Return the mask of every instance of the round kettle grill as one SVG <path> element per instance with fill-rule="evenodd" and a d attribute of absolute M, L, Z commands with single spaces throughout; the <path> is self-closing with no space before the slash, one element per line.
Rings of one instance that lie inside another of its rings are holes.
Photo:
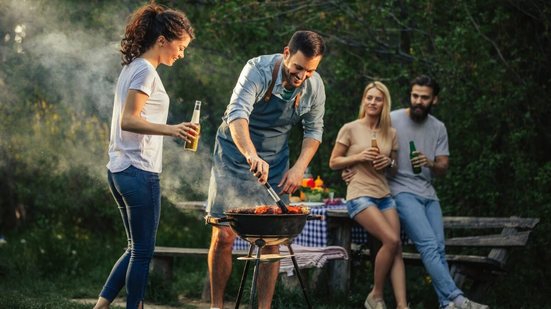
<path fill-rule="evenodd" d="M 287 257 L 291 258 L 294 268 L 296 274 L 302 289 L 308 308 L 312 308 L 305 285 L 304 284 L 291 244 L 295 238 L 302 232 L 307 220 L 320 220 L 322 216 L 310 215 L 308 210 L 306 213 L 290 213 L 288 208 L 273 190 L 269 183 L 265 183 L 264 185 L 281 210 L 282 214 L 266 214 L 244 213 L 236 209 L 224 212 L 225 217 L 219 218 L 208 218 L 208 223 L 217 224 L 224 222 L 228 222 L 232 230 L 240 237 L 250 244 L 247 256 L 237 258 L 245 261 L 245 267 L 242 276 L 237 299 L 235 305 L 235 309 L 239 308 L 249 267 L 251 260 L 255 262 L 249 305 L 249 308 L 253 308 L 256 291 L 256 284 L 259 272 L 259 266 L 260 262 L 275 262 Z M 262 247 L 271 245 L 286 245 L 289 251 L 290 255 L 286 256 L 271 254 L 261 255 Z M 256 247 L 256 256 L 253 255 Z"/>
<path fill-rule="evenodd" d="M 231 228 L 241 238 L 252 244 L 258 239 L 263 239 L 266 245 L 279 245 L 286 242 L 290 242 L 302 232 L 307 220 L 317 219 L 317 217 L 307 214 L 253 214 L 233 212 L 225 212 L 225 217 L 218 219 L 218 222 L 229 222 Z"/>

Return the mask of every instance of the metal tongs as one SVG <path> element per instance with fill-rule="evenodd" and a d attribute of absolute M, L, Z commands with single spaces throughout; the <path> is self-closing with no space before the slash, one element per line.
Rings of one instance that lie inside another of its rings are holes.
<path fill-rule="evenodd" d="M 270 195 L 274 200 L 278 206 L 281 210 L 283 214 L 288 214 L 289 212 L 286 205 L 285 204 L 280 198 L 278 194 L 274 191 L 272 187 L 267 180 L 265 184 L 264 182 L 264 185 Z M 261 174 L 260 174 L 256 177 L 261 178 L 259 177 L 263 175 Z M 253 171 L 253 174 L 256 174 L 256 171 Z"/>

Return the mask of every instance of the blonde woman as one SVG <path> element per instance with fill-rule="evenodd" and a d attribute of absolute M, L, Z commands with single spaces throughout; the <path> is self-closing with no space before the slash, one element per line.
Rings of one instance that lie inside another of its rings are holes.
<path fill-rule="evenodd" d="M 345 124 L 339 131 L 335 145 L 332 152 L 329 164 L 332 169 L 338 170 L 350 167 L 356 171 L 348 183 L 346 199 L 349 215 L 374 237 L 381 241 L 382 245 L 376 256 L 374 266 L 374 284 L 364 303 L 366 309 L 382 309 L 387 308 L 383 299 L 383 288 L 389 271 L 393 287 L 397 306 L 400 309 L 407 308 L 405 277 L 405 271 L 401 250 L 399 217 L 385 176 L 386 172 L 395 173 L 397 169 L 395 162 L 398 145 L 395 129 L 391 127 L 390 113 L 391 99 L 388 89 L 383 83 L 376 81 L 365 86 L 360 107 L 359 119 Z M 376 147 L 372 147 L 372 139 L 376 140 Z"/>

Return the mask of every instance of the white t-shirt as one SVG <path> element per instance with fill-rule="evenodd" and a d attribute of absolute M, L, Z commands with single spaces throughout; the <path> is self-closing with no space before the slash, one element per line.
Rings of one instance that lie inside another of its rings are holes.
<path fill-rule="evenodd" d="M 412 193 L 430 199 L 439 200 L 432 184 L 432 175 L 430 169 L 426 167 L 422 167 L 422 171 L 419 175 L 413 173 L 409 156 L 409 141 L 414 141 L 416 146 L 416 150 L 422 152 L 429 160 L 434 160 L 436 156 L 449 156 L 448 141 L 447 131 L 445 125 L 435 117 L 429 114 L 426 120 L 421 123 L 414 122 L 410 117 L 406 109 L 401 109 L 391 112 L 391 117 L 392 125 L 396 130 L 398 139 L 399 147 L 397 163 L 398 163 L 398 170 L 396 175 L 389 178 L 389 185 L 393 196 L 399 193 L 404 192 Z"/>
<path fill-rule="evenodd" d="M 123 67 L 117 82 L 114 100 L 109 147 L 109 161 L 106 167 L 112 172 L 119 172 L 127 168 L 131 165 L 142 170 L 158 173 L 162 172 L 162 157 L 163 135 L 148 135 L 129 132 L 121 130 L 121 120 L 129 89 L 139 90 L 149 96 L 141 112 L 141 117 L 148 122 L 160 124 L 166 124 L 169 106 L 169 99 L 161 80 L 155 68 L 146 60 L 142 58 L 137 58 L 129 64 Z"/>

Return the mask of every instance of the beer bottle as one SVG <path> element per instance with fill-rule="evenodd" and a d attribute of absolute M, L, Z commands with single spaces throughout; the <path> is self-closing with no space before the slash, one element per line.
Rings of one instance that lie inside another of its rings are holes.
<path fill-rule="evenodd" d="M 197 132 L 197 136 L 191 138 L 191 142 L 185 142 L 184 149 L 186 150 L 193 151 L 197 151 L 198 144 L 200 131 L 200 126 L 199 126 Z M 192 116 L 191 123 L 193 123 L 199 125 L 201 101 L 197 100 L 196 102 L 195 100 L 195 107 Z"/>
<path fill-rule="evenodd" d="M 410 160 L 418 156 L 418 154 L 416 151 L 416 149 L 414 141 L 410 141 L 409 143 L 410 153 Z M 414 174 L 418 174 L 421 173 L 421 167 L 415 167 L 412 162 L 412 169 Z"/>
<path fill-rule="evenodd" d="M 380 150 L 377 143 L 376 135 L 377 134 L 373 133 L 371 139 L 371 146 L 372 148 L 376 148 L 379 153 L 380 153 Z"/>
<path fill-rule="evenodd" d="M 372 148 L 376 148 L 377 152 L 380 153 L 380 150 L 377 143 L 376 134 L 375 132 L 372 133 L 371 142 L 371 146 Z M 373 160 L 371 163 L 372 167 L 373 165 Z"/>

